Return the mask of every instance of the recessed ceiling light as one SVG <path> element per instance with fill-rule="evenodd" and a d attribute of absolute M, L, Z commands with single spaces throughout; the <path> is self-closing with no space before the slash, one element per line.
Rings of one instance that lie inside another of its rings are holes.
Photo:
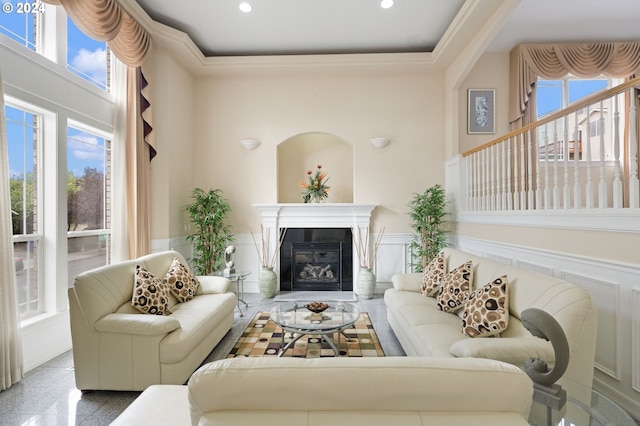
<path fill-rule="evenodd" d="M 240 3 L 239 8 L 242 12 L 247 13 L 248 13 L 252 11 L 252 7 L 249 3 L 245 2 L 241 2 L 243 3 Z"/>
<path fill-rule="evenodd" d="M 392 7 L 394 3 L 393 0 L 382 0 L 381 5 L 382 8 L 387 9 Z"/>

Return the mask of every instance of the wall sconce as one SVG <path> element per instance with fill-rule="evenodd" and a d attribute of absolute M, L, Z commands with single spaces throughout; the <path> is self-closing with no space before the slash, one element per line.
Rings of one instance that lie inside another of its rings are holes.
<path fill-rule="evenodd" d="M 259 141 L 247 139 L 248 140 L 241 140 L 240 143 L 246 150 L 251 151 L 258 147 L 260 144 L 260 142 Z"/>
<path fill-rule="evenodd" d="M 374 138 L 370 139 L 371 144 L 375 147 L 379 149 L 381 149 L 388 145 L 390 142 L 390 140 L 386 138 L 382 137 L 376 137 L 378 138 Z"/>

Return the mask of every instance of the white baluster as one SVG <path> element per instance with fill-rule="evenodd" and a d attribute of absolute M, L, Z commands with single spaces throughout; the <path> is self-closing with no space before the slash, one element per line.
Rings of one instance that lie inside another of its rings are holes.
<path fill-rule="evenodd" d="M 507 149 L 506 147 L 507 141 L 501 141 L 500 144 L 500 149 L 501 153 L 500 158 L 500 170 L 502 186 L 502 190 L 500 194 L 500 210 L 508 210 L 507 203 L 507 173 L 509 173 L 509 169 L 507 169 Z"/>
<path fill-rule="evenodd" d="M 554 140 L 553 144 L 554 148 L 554 156 L 553 167 L 554 177 L 553 200 L 553 209 L 557 209 L 560 207 L 559 196 L 559 185 L 558 162 L 558 152 L 559 148 L 558 139 L 557 124 L 557 120 L 554 120 Z"/>
<path fill-rule="evenodd" d="M 630 106 L 629 117 L 630 123 L 629 130 L 629 208 L 640 208 L 640 186 L 638 174 L 638 147 L 637 130 L 636 89 L 631 87 L 630 92 Z"/>
<path fill-rule="evenodd" d="M 563 208 L 566 209 L 570 208 L 570 197 L 569 174 L 569 147 L 568 116 L 564 116 L 564 121 L 563 156 L 564 177 L 563 190 Z"/>
<path fill-rule="evenodd" d="M 507 157 L 506 155 L 507 161 L 507 205 L 506 210 L 512 210 L 513 206 L 512 186 L 512 182 L 511 175 L 512 177 L 511 168 L 512 150 L 511 137 L 507 141 Z"/>
<path fill-rule="evenodd" d="M 549 210 L 550 202 L 550 197 L 549 164 L 549 146 L 548 123 L 545 123 L 544 137 L 545 147 L 545 156 L 544 171 L 545 177 L 544 200 L 544 208 Z"/>
<path fill-rule="evenodd" d="M 581 151 L 582 145 L 582 139 L 580 136 L 578 124 L 578 112 L 576 111 L 574 115 L 575 122 L 574 129 L 574 160 L 573 164 L 574 170 L 574 186 L 573 190 L 574 204 L 574 209 L 581 209 L 581 193 L 579 173 L 579 159 Z"/>
<path fill-rule="evenodd" d="M 483 174 L 482 181 L 483 183 L 482 188 L 483 188 L 482 193 L 482 211 L 488 211 L 487 201 L 488 197 L 487 198 L 488 192 L 488 160 L 487 149 L 482 150 L 483 158 Z"/>
<path fill-rule="evenodd" d="M 473 200 L 473 210 L 477 211 L 480 210 L 480 153 L 476 152 L 474 155 L 474 160 L 476 165 L 475 170 L 475 183 L 474 181 L 475 196 Z"/>
<path fill-rule="evenodd" d="M 605 150 L 604 127 L 605 122 L 604 115 L 604 105 L 602 99 L 600 102 L 600 142 L 599 149 L 600 153 L 599 182 L 599 192 L 598 190 L 599 201 L 598 208 L 607 208 L 607 200 L 608 196 L 607 191 L 606 175 L 605 164 Z"/>
<path fill-rule="evenodd" d="M 529 129 L 524 136 L 527 141 L 527 148 L 526 152 L 527 160 L 527 178 L 528 183 L 527 194 L 527 209 L 534 209 L 533 174 L 534 173 L 532 159 L 534 152 L 532 145 L 531 129 Z"/>
<path fill-rule="evenodd" d="M 534 146 L 534 159 L 536 167 L 536 175 L 535 184 L 536 188 L 535 193 L 535 209 L 538 210 L 543 208 L 542 203 L 543 202 L 542 197 L 541 181 L 540 177 L 541 173 L 540 164 L 540 155 L 539 142 L 537 138 L 536 138 Z M 536 133 L 537 135 L 537 128 Z"/>
<path fill-rule="evenodd" d="M 520 192 L 520 208 L 524 210 L 526 207 L 526 175 L 527 171 L 525 165 L 526 147 L 526 143 L 524 139 L 524 134 L 520 133 L 520 166 L 521 176 L 520 183 L 521 187 Z"/>
<path fill-rule="evenodd" d="M 514 210 L 520 210 L 519 183 L 519 155 L 518 138 L 519 137 L 515 136 L 513 142 L 513 164 L 514 170 L 513 177 L 514 175 L 513 198 L 513 206 Z"/>
<path fill-rule="evenodd" d="M 587 120 L 586 133 L 587 142 L 586 147 L 587 176 L 586 186 L 585 190 L 586 194 L 586 209 L 593 209 L 594 207 L 593 185 L 592 180 L 592 162 L 591 141 L 591 137 L 590 106 L 587 106 L 586 111 Z"/>
<path fill-rule="evenodd" d="M 621 178 L 620 147 L 619 116 L 620 117 L 618 99 L 617 93 L 614 98 L 615 105 L 614 120 L 614 162 L 615 160 L 614 169 L 613 194 L 613 208 L 622 208 L 622 182 Z"/>
<path fill-rule="evenodd" d="M 504 150 L 503 148 L 504 140 L 497 145 L 498 157 L 498 175 L 497 198 L 497 210 L 502 212 L 505 208 L 503 196 L 504 191 L 505 179 L 505 173 L 504 166 L 505 162 L 504 155 Z"/>
<path fill-rule="evenodd" d="M 466 212 L 471 211 L 472 201 L 472 172 L 473 168 L 472 161 L 472 155 L 463 158 L 465 170 L 465 191 L 466 199 L 465 208 Z"/>
<path fill-rule="evenodd" d="M 490 210 L 496 210 L 496 170 L 497 166 L 496 161 L 495 144 L 489 147 L 488 151 L 490 158 Z"/>

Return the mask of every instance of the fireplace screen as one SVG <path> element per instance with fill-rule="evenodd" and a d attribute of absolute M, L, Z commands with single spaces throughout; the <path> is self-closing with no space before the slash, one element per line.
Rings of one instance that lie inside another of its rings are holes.
<path fill-rule="evenodd" d="M 293 264 L 291 270 L 291 274 L 292 290 L 296 291 L 307 290 L 319 290 L 342 291 L 342 285 L 341 273 L 342 265 L 342 243 L 337 242 L 335 243 L 293 243 L 291 256 Z"/>

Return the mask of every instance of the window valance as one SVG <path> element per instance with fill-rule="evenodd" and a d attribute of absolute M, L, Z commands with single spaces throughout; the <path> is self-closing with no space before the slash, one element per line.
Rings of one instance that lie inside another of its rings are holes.
<path fill-rule="evenodd" d="M 527 109 L 537 78 L 555 79 L 564 77 L 569 74 L 584 78 L 596 77 L 603 74 L 611 77 L 624 78 L 636 73 L 640 68 L 640 41 L 635 41 L 624 42 L 564 43 L 540 44 L 521 44 L 512 49 L 510 58 L 511 76 L 509 121 L 513 124 L 521 120 Z"/>
<path fill-rule="evenodd" d="M 147 31 L 134 20 L 120 5 L 116 0 L 42 0 L 46 3 L 61 5 L 77 26 L 86 34 L 96 40 L 108 42 L 109 47 L 119 60 L 131 67 L 138 67 L 142 64 L 150 47 L 151 39 Z"/>

